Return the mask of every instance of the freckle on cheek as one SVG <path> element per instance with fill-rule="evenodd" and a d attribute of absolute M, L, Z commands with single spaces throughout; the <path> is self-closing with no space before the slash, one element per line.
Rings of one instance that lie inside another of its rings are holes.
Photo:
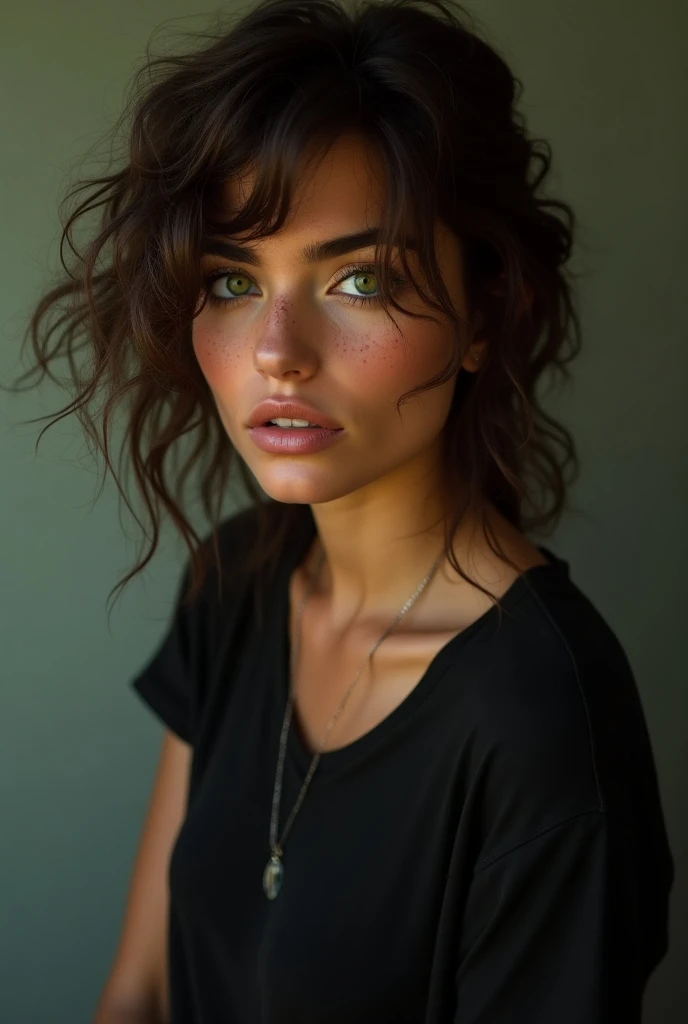
<path fill-rule="evenodd" d="M 373 371 L 378 367 L 381 373 L 389 374 L 390 370 L 403 369 L 407 361 L 406 349 L 402 339 L 395 334 L 385 334 L 381 336 L 373 332 L 365 336 L 359 347 L 362 354 L 361 363 L 370 364 Z"/>
<path fill-rule="evenodd" d="M 206 376 L 214 376 L 227 368 L 238 363 L 239 354 L 235 346 L 228 344 L 226 334 L 221 330 L 214 331 L 198 331 L 194 336 L 194 348 L 199 365 Z"/>

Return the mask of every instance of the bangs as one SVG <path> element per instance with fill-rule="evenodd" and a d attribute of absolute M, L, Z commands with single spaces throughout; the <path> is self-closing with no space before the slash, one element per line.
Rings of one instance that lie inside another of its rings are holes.
<path fill-rule="evenodd" d="M 443 280 L 436 254 L 434 227 L 442 215 L 434 193 L 422 179 L 419 156 L 409 147 L 391 147 L 369 127 L 351 124 L 329 125 L 326 133 L 315 123 L 306 96 L 295 111 L 284 109 L 268 134 L 256 140 L 256 147 L 243 167 L 228 175 L 226 161 L 221 161 L 206 189 L 202 219 L 204 236 L 209 239 L 230 238 L 249 244 L 270 237 L 284 228 L 294 207 L 295 191 L 305 174 L 327 156 L 328 150 L 347 134 L 356 135 L 365 145 L 372 174 L 379 166 L 382 174 L 379 218 L 373 226 L 376 230 L 374 263 L 379 267 L 380 304 L 394 321 L 391 307 L 409 317 L 438 322 L 438 317 L 402 306 L 393 294 L 391 261 L 397 255 L 406 277 L 419 297 L 426 305 L 453 320 L 457 330 L 463 319 L 453 305 Z M 230 210 L 226 201 L 228 183 L 244 183 L 251 179 L 251 190 L 233 189 L 233 194 L 242 196 Z M 286 128 L 281 122 L 287 122 L 291 145 L 281 146 L 280 141 Z M 420 201 L 411 200 L 414 195 L 421 196 Z"/>
<path fill-rule="evenodd" d="M 456 185 L 447 179 L 447 160 L 442 145 L 445 135 L 428 91 L 437 89 L 427 69 L 427 96 L 423 78 L 401 76 L 384 55 L 365 44 L 365 30 L 341 21 L 335 45 L 325 48 L 317 32 L 309 37 L 295 21 L 251 47 L 250 18 L 245 22 L 240 54 L 232 54 L 232 39 L 225 39 L 224 70 L 181 108 L 175 133 L 159 149 L 158 185 L 164 194 L 169 217 L 178 221 L 172 232 L 198 263 L 202 237 L 239 237 L 248 243 L 269 237 L 283 228 L 293 206 L 295 190 L 305 170 L 325 157 L 329 148 L 340 138 L 352 133 L 364 143 L 376 168 L 380 168 L 383 198 L 374 260 L 380 269 L 380 302 L 390 317 L 392 307 L 407 316 L 437 322 L 437 316 L 404 308 L 393 295 L 390 259 L 397 252 L 406 277 L 424 304 L 450 321 L 458 332 L 464 323 L 447 290 L 436 258 L 434 229 L 438 219 L 450 224 L 455 209 L 448 210 Z M 233 210 L 226 209 L 226 184 L 245 180 L 253 177 L 251 190 Z M 413 238 L 421 275 L 416 275 L 408 260 L 406 238 Z M 148 125 L 148 135 L 164 140 L 164 132 Z M 150 111 L 156 104 L 150 96 Z"/>

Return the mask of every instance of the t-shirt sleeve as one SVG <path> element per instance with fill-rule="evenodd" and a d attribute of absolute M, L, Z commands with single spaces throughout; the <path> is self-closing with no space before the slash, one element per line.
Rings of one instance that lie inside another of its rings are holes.
<path fill-rule="evenodd" d="M 183 608 L 181 603 L 189 582 L 189 567 L 187 562 L 178 584 L 173 612 L 164 635 L 153 655 L 129 684 L 166 726 L 187 743 L 192 742 L 195 707 L 195 679 L 194 648 L 197 630 L 196 625 L 197 610 L 194 604 Z"/>
<path fill-rule="evenodd" d="M 477 870 L 472 879 L 462 929 L 455 984 L 456 998 L 455 1024 L 509 1024 L 522 1020 L 532 1024 L 608 1024 L 613 1020 L 640 1024 L 642 992 L 650 967 L 639 920 L 638 870 L 632 846 L 619 840 L 605 811 L 595 809 L 577 814 L 546 829 Z"/>

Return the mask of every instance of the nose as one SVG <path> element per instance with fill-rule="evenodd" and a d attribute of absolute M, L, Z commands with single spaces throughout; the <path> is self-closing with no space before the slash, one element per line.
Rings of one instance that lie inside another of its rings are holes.
<path fill-rule="evenodd" d="M 305 380 L 316 372 L 320 361 L 318 346 L 312 339 L 318 337 L 317 328 L 310 317 L 301 309 L 297 310 L 295 302 L 283 297 L 276 299 L 266 318 L 254 347 L 254 365 L 257 371 L 277 379 L 296 374 Z"/>

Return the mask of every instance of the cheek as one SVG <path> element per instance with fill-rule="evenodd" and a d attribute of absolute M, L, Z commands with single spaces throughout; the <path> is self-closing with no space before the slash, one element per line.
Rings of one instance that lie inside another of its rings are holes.
<path fill-rule="evenodd" d="M 445 368 L 452 356 L 451 335 L 447 328 L 426 321 L 404 322 L 399 318 L 402 334 L 387 325 L 372 327 L 347 346 L 346 357 L 337 361 L 336 375 L 349 394 L 354 408 L 360 416 L 358 423 L 360 437 L 375 436 L 375 452 L 384 461 L 397 458 L 401 452 L 412 453 L 430 443 L 442 429 L 450 408 L 455 385 L 455 377 L 436 388 L 419 393 L 401 403 L 398 414 L 395 405 L 401 397 L 436 375 Z"/>
<path fill-rule="evenodd" d="M 236 372 L 239 368 L 241 363 L 241 349 L 233 345 L 227 344 L 226 332 L 220 328 L 202 324 L 197 321 L 193 330 L 193 346 L 195 355 L 200 368 L 210 387 L 214 390 L 220 383 L 225 386 L 236 378 Z"/>
<path fill-rule="evenodd" d="M 439 372 L 447 363 L 451 355 L 447 331 L 434 324 L 423 322 L 411 323 L 407 322 L 402 325 L 402 333 L 387 325 L 375 327 L 348 342 L 345 357 L 339 365 L 346 364 L 357 381 L 357 391 L 381 393 L 394 398 Z"/>
<path fill-rule="evenodd" d="M 407 323 L 402 325 L 402 334 L 389 324 L 372 325 L 367 329 L 343 329 L 340 325 L 333 331 L 329 347 L 329 367 L 333 377 L 343 382 L 355 382 L 355 392 L 359 394 L 380 395 L 394 398 L 436 373 L 445 365 L 450 355 L 446 330 L 427 322 Z M 211 389 L 228 398 L 233 385 L 241 391 L 241 373 L 248 363 L 253 369 L 252 339 L 237 337 L 229 345 L 225 329 L 197 319 L 193 332 L 193 347 L 198 364 Z"/>

